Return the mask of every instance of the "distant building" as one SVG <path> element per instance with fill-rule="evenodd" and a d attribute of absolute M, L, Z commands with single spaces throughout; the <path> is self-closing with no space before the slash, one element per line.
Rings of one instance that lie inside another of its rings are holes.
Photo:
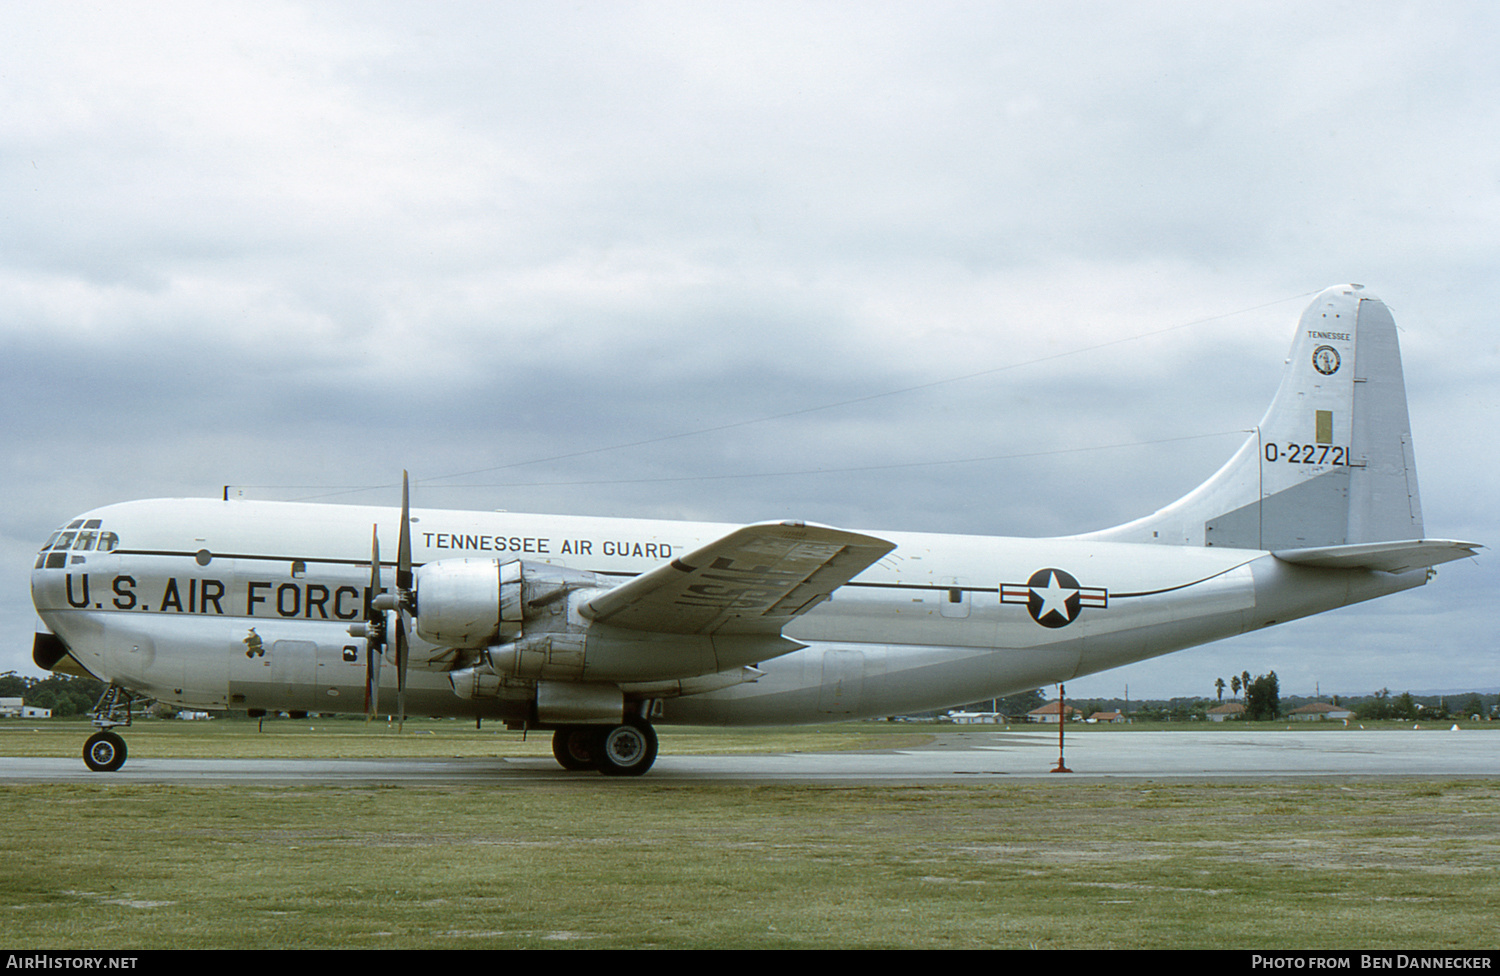
<path fill-rule="evenodd" d="M 1208 710 L 1206 714 L 1210 721 L 1221 722 L 1231 719 L 1238 719 L 1243 717 L 1246 708 L 1242 703 L 1232 702 L 1217 706 Z"/>
<path fill-rule="evenodd" d="M 1354 713 L 1346 708 L 1322 702 L 1313 702 L 1290 712 L 1288 717 L 1293 721 L 1345 720 L 1354 717 Z"/>
<path fill-rule="evenodd" d="M 1101 711 L 1094 713 L 1088 717 L 1087 722 L 1095 723 L 1125 724 L 1127 720 L 1123 714 L 1117 711 L 1106 712 Z"/>
<path fill-rule="evenodd" d="M 956 724 L 1002 724 L 1007 720 L 1004 714 L 996 712 L 971 712 L 959 710 L 961 711 L 951 711 L 946 714 L 946 719 Z"/>
<path fill-rule="evenodd" d="M 1059 722 L 1060 701 L 1052 701 L 1028 713 L 1026 717 L 1028 722 L 1041 723 L 1055 723 Z M 1070 721 L 1081 717 L 1081 713 L 1072 706 L 1061 706 L 1066 710 L 1062 712 Z"/>
<path fill-rule="evenodd" d="M 24 699 L 18 697 L 8 698 L 0 698 L 0 717 L 39 718 L 50 718 L 51 714 L 50 709 L 24 705 Z"/>

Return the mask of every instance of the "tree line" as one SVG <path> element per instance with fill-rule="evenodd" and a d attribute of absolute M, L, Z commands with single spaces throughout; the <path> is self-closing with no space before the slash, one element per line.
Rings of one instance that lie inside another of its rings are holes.
<path fill-rule="evenodd" d="M 103 693 L 106 685 L 96 679 L 55 674 L 44 678 L 36 678 L 12 674 L 0 675 L 0 698 L 22 698 L 27 706 L 50 709 L 53 717 L 67 717 L 90 714 Z"/>

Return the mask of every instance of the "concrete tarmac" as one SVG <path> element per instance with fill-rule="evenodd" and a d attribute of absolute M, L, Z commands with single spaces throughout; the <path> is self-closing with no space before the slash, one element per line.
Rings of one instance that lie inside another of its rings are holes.
<path fill-rule="evenodd" d="M 674 756 L 665 750 L 646 777 L 611 782 L 722 783 L 966 783 L 1037 779 L 1255 782 L 1291 779 L 1364 779 L 1390 777 L 1441 779 L 1500 779 L 1500 730 L 1466 730 L 1126 732 L 1091 731 L 1065 736 L 1064 761 L 1071 774 L 1053 773 L 1058 759 L 1057 732 L 1011 731 L 944 733 L 922 748 L 877 751 L 715 756 Z M 490 785 L 548 782 L 601 782 L 597 773 L 566 773 L 548 758 L 269 760 L 132 759 L 117 773 L 90 773 L 80 759 L 0 759 L 0 784 L 43 783 L 121 783 L 195 785 L 355 785 L 432 783 Z M 664 746 L 670 749 L 670 730 L 666 730 Z"/>

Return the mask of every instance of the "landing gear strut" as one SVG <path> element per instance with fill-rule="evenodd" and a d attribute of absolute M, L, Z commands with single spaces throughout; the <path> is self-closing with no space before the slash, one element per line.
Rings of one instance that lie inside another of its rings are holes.
<path fill-rule="evenodd" d="M 553 754 L 560 765 L 569 770 L 597 769 L 601 774 L 609 776 L 639 776 L 648 771 L 654 763 L 658 749 L 657 735 L 650 724 L 642 720 L 632 720 L 619 725 L 593 726 L 568 726 L 555 730 L 553 740 Z"/>
<path fill-rule="evenodd" d="M 93 710 L 91 723 L 100 730 L 87 740 L 83 749 L 83 759 L 90 770 L 98 772 L 114 772 L 124 765 L 128 752 L 125 742 L 119 735 L 112 731 L 114 727 L 131 725 L 134 706 L 150 701 L 112 683 L 106 689 Z"/>

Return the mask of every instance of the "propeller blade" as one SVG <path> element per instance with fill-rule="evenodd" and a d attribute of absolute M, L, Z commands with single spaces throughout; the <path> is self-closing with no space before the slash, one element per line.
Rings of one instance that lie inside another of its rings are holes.
<path fill-rule="evenodd" d="M 403 612 L 397 611 L 396 618 L 394 641 L 397 675 L 397 705 L 398 731 L 403 730 L 405 713 L 404 703 L 408 650 L 407 632 Z"/>
<path fill-rule="evenodd" d="M 381 667 L 383 654 L 371 644 L 367 646 L 367 668 L 365 694 L 365 710 L 367 723 L 374 715 L 378 704 L 378 697 Z"/>
<path fill-rule="evenodd" d="M 403 599 L 403 604 L 413 585 L 410 528 L 409 483 L 407 472 L 403 470 L 401 517 L 398 550 L 396 586 Z"/>
<path fill-rule="evenodd" d="M 396 581 L 396 599 L 395 644 L 396 652 L 398 728 L 404 724 L 404 692 L 406 687 L 409 650 L 407 616 L 415 601 L 411 551 L 409 490 L 409 479 L 407 471 L 403 470 L 401 516 L 398 546 Z"/>
<path fill-rule="evenodd" d="M 382 587 L 378 535 L 378 527 L 372 526 L 371 578 L 366 601 L 363 625 L 359 628 L 366 640 L 366 666 L 365 709 L 367 722 L 374 716 L 378 705 L 378 696 L 385 638 L 385 613 L 376 608 L 375 604 Z"/>

